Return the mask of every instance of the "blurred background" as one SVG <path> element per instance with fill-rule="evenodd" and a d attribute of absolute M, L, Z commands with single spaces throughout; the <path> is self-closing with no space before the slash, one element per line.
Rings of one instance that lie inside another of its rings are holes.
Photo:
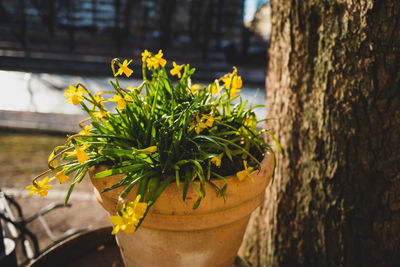
<path fill-rule="evenodd" d="M 47 168 L 47 158 L 54 146 L 64 143 L 66 134 L 78 131 L 77 122 L 85 117 L 79 107 L 65 103 L 64 92 L 68 85 L 80 82 L 93 92 L 110 89 L 109 81 L 112 77 L 110 62 L 114 57 L 134 59 L 130 67 L 135 71 L 131 78 L 122 80 L 122 86 L 133 86 L 139 83 L 141 76 L 141 53 L 145 48 L 154 53 L 162 49 L 169 69 L 173 60 L 182 65 L 187 63 L 196 67 L 195 82 L 208 83 L 232 70 L 232 66 L 236 66 L 243 80 L 242 95 L 254 105 L 265 104 L 264 84 L 266 74 L 267 52 L 270 30 L 270 8 L 268 0 L 58 0 L 0 0 L 0 189 L 19 203 L 25 216 L 32 215 L 48 204 L 63 201 L 67 186 L 54 186 L 45 200 L 35 196 L 27 196 L 25 187 L 30 184 L 33 177 Z M 56 209 L 44 217 L 57 236 L 70 228 L 97 227 L 108 224 L 107 215 L 94 200 L 90 183 L 85 178 L 83 184 L 76 188 L 71 199 L 72 207 Z M 52 243 L 39 222 L 33 222 L 27 226 L 38 236 L 41 249 Z M 259 120 L 265 118 L 265 109 L 258 109 Z"/>
<path fill-rule="evenodd" d="M 266 66 L 266 46 L 270 29 L 266 21 L 269 15 L 269 5 L 267 0 L 143 0 L 16 0 L 2 0 L 0 4 L 1 68 L 20 70 L 26 68 L 50 72 L 97 74 L 109 74 L 109 68 L 103 64 L 114 57 L 122 57 L 135 58 L 134 63 L 140 65 L 139 54 L 144 48 L 155 52 L 162 48 L 167 56 L 179 62 L 195 64 L 201 71 L 227 71 L 230 65 L 241 65 L 253 68 Z M 87 63 L 77 66 L 78 61 Z"/>

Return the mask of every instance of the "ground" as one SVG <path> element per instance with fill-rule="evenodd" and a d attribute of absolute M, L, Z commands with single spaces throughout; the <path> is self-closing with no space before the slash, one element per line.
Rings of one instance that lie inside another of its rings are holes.
<path fill-rule="evenodd" d="M 28 216 L 33 214 L 50 203 L 59 202 L 63 202 L 68 186 L 55 183 L 50 190 L 48 197 L 44 198 L 37 196 L 28 196 L 25 187 L 31 183 L 33 177 L 47 169 L 47 159 L 53 148 L 65 142 L 65 138 L 61 136 L 44 135 L 13 133 L 7 133 L 1 132 L 0 137 L 0 188 L 8 194 L 13 195 L 14 199 L 20 204 L 23 210 L 24 216 Z M 103 226 L 110 225 L 107 214 L 94 198 L 90 181 L 87 176 L 76 188 L 72 194 L 70 202 L 73 207 L 56 209 L 44 217 L 56 236 L 60 235 L 65 231 L 72 228 L 85 228 L 89 227 L 95 229 Z M 28 228 L 39 237 L 39 244 L 42 249 L 52 243 L 37 220 L 27 226 Z"/>

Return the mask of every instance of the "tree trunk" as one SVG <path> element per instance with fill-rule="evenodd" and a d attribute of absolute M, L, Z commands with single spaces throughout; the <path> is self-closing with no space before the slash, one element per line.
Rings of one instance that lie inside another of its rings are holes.
<path fill-rule="evenodd" d="M 284 147 L 284 156 L 280 157 L 274 181 L 267 190 L 265 202 L 255 216 L 248 236 L 245 254 L 253 266 L 398 266 L 400 259 L 400 39 L 400 1 L 345 0 L 311 1 L 296 0 L 288 1 L 272 0 L 272 31 L 269 52 L 269 66 L 266 84 L 267 106 L 267 116 L 279 119 L 267 122 Z"/>

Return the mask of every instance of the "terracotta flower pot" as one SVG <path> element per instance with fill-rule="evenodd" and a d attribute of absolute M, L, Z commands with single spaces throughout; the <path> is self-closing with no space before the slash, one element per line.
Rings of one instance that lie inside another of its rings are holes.
<path fill-rule="evenodd" d="M 189 187 L 186 202 L 182 201 L 182 191 L 178 192 L 175 183 L 170 184 L 151 208 L 139 229 L 134 234 L 128 235 L 121 231 L 117 233 L 116 238 L 126 266 L 131 267 L 141 266 L 146 267 L 164 266 L 183 267 L 211 266 L 232 267 L 243 237 L 251 212 L 260 204 L 264 197 L 265 189 L 272 177 L 274 162 L 272 155 L 268 155 L 263 161 L 261 170 L 253 174 L 255 182 L 253 183 L 248 179 L 240 181 L 234 176 L 228 178 L 228 186 L 225 197 L 226 202 L 222 197 L 218 197 L 214 188 L 206 183 L 206 196 L 201 202 L 200 206 L 195 210 L 191 209 L 198 196 L 193 187 Z M 116 212 L 116 204 L 121 188 L 100 194 L 103 189 L 119 181 L 123 176 L 119 175 L 97 179 L 92 178 L 95 173 L 105 170 L 103 165 L 90 170 L 89 174 L 93 183 L 96 196 L 101 205 L 113 216 Z M 134 189 L 128 196 L 128 201 L 133 201 L 135 197 Z M 221 180 L 212 181 L 220 187 L 225 183 Z"/>

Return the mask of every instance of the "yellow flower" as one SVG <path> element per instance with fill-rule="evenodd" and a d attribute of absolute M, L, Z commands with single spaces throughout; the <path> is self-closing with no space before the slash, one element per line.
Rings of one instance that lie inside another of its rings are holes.
<path fill-rule="evenodd" d="M 98 111 L 92 113 L 94 117 L 98 120 L 100 119 L 101 121 L 105 122 L 108 115 L 108 112 L 106 110 L 100 109 L 102 110 Z"/>
<path fill-rule="evenodd" d="M 175 61 L 173 61 L 173 69 L 171 69 L 170 73 L 172 73 L 170 74 L 174 76 L 177 75 L 179 79 L 180 77 L 181 79 L 181 70 L 183 67 L 183 65 L 177 65 Z"/>
<path fill-rule="evenodd" d="M 58 163 L 57 159 L 53 158 L 55 155 L 55 151 L 54 151 L 49 155 L 48 160 L 48 162 L 49 166 L 54 168 L 57 167 Z"/>
<path fill-rule="evenodd" d="M 221 162 L 222 156 L 224 154 L 220 154 L 222 155 L 216 156 L 211 158 L 211 164 L 212 162 L 215 166 L 219 167 L 221 166 Z"/>
<path fill-rule="evenodd" d="M 60 171 L 55 174 L 55 177 L 59 180 L 60 184 L 63 184 L 70 179 L 69 178 L 68 176 L 64 174 L 64 172 L 66 168 L 64 165 L 64 168 Z"/>
<path fill-rule="evenodd" d="M 92 109 L 94 109 L 96 105 L 102 107 L 104 107 L 103 99 L 101 95 L 97 94 L 93 96 L 95 97 L 94 98 L 97 104 L 92 103 Z"/>
<path fill-rule="evenodd" d="M 230 91 L 230 97 L 232 98 L 236 96 L 239 91 L 240 93 L 240 89 L 236 88 L 232 88 Z"/>
<path fill-rule="evenodd" d="M 122 64 L 118 63 L 119 67 L 119 69 L 117 73 L 116 72 L 115 76 L 122 75 L 123 72 L 127 77 L 131 77 L 130 76 L 133 72 L 128 66 L 132 61 L 131 59 L 129 62 L 125 59 L 123 63 Z"/>
<path fill-rule="evenodd" d="M 76 146 L 76 155 L 79 163 L 83 163 L 90 159 L 89 158 L 85 151 L 85 150 L 89 145 L 86 143 L 81 146 Z"/>
<path fill-rule="evenodd" d="M 26 189 L 30 191 L 28 194 L 28 195 L 35 194 L 37 194 L 36 193 L 40 195 L 40 197 L 46 197 L 48 193 L 48 189 L 49 189 L 53 186 L 47 184 L 52 181 L 47 177 L 46 176 L 43 180 L 34 182 L 34 184 L 32 185 L 27 186 Z"/>
<path fill-rule="evenodd" d="M 196 119 L 196 120 L 191 122 L 189 126 L 188 132 L 190 132 L 194 127 L 196 133 L 199 134 L 205 129 L 208 127 L 210 128 L 212 127 L 215 120 L 219 120 L 220 119 L 219 117 L 215 118 L 213 114 L 204 114 L 206 115 L 202 115 L 201 120 L 197 114 Z"/>
<path fill-rule="evenodd" d="M 124 98 L 119 95 L 114 95 L 113 99 L 110 100 L 116 102 L 117 102 L 117 108 L 120 109 L 125 109 L 126 107 L 126 103 L 124 99 Z"/>
<path fill-rule="evenodd" d="M 242 81 L 241 76 L 235 75 L 232 79 L 232 85 L 231 83 L 232 88 L 238 89 L 242 87 Z"/>
<path fill-rule="evenodd" d="M 128 94 L 127 94 L 125 95 L 124 96 L 124 100 L 129 102 L 133 102 L 133 98 Z"/>
<path fill-rule="evenodd" d="M 160 64 L 163 68 L 164 67 L 167 61 L 161 57 L 163 56 L 162 50 L 159 50 L 158 54 L 151 56 L 151 53 L 149 53 L 150 55 L 149 57 L 146 53 L 146 63 L 149 69 L 152 68 L 156 69 L 159 68 Z M 142 53 L 142 59 L 144 58 Z"/>
<path fill-rule="evenodd" d="M 151 53 L 146 49 L 145 48 L 144 52 L 141 53 L 143 65 L 144 63 L 145 65 L 147 58 L 151 57 Z"/>
<path fill-rule="evenodd" d="M 148 69 L 155 68 L 153 69 L 157 69 L 159 66 L 158 60 L 154 57 L 149 57 L 151 58 L 147 58 L 146 62 L 148 67 Z"/>
<path fill-rule="evenodd" d="M 193 95 L 197 90 L 201 89 L 201 85 L 199 84 L 195 84 L 191 86 L 190 89 Z"/>
<path fill-rule="evenodd" d="M 204 122 L 200 121 L 195 129 L 196 133 L 199 134 L 206 128 L 207 128 L 206 124 Z"/>
<path fill-rule="evenodd" d="M 228 88 L 226 89 L 230 88 L 231 80 L 231 75 L 227 75 L 223 77 L 222 80 L 224 83 L 225 88 Z"/>
<path fill-rule="evenodd" d="M 81 101 L 85 100 L 84 99 L 83 95 L 87 93 L 80 88 L 79 87 L 77 88 L 71 85 L 70 84 L 69 89 L 68 89 L 65 91 L 64 96 L 68 98 L 65 103 L 72 102 L 74 105 L 78 105 Z"/>
<path fill-rule="evenodd" d="M 245 179 L 247 177 L 253 182 L 254 182 L 254 178 L 251 175 L 254 169 L 252 167 L 248 167 L 247 165 L 247 161 L 245 160 L 243 161 L 244 167 L 245 169 L 236 173 L 237 178 L 241 181 Z"/>
<path fill-rule="evenodd" d="M 85 151 L 90 145 L 86 142 L 81 146 L 75 145 L 75 150 L 71 152 L 65 152 L 65 154 L 72 156 L 74 156 L 74 154 L 77 158 L 79 163 L 83 163 L 90 159 L 89 158 Z"/>
<path fill-rule="evenodd" d="M 52 160 L 49 164 L 50 166 L 54 168 L 57 167 L 58 163 L 57 159 Z"/>
<path fill-rule="evenodd" d="M 204 119 L 206 120 L 205 124 L 206 126 L 211 128 L 213 125 L 215 118 L 214 120 L 214 116 L 210 115 L 203 115 L 202 117 L 203 121 Z"/>
<path fill-rule="evenodd" d="M 218 94 L 219 90 L 219 86 L 216 84 L 212 84 L 211 87 L 212 94 L 214 94 L 214 95 Z"/>
<path fill-rule="evenodd" d="M 134 201 L 127 203 L 124 209 L 119 211 L 116 216 L 111 216 L 109 219 L 114 226 L 112 233 L 114 235 L 121 230 L 125 232 L 126 234 L 130 234 L 134 232 L 140 220 L 144 215 L 147 209 L 147 204 L 139 201 L 141 196 L 139 194 Z"/>
<path fill-rule="evenodd" d="M 86 126 L 82 129 L 83 130 L 78 133 L 81 135 L 89 135 L 93 134 L 88 130 L 92 129 L 93 126 L 91 124 Z"/>
<path fill-rule="evenodd" d="M 149 154 L 153 153 L 157 151 L 157 146 L 152 146 L 148 147 L 142 150 L 142 153 Z"/>
<path fill-rule="evenodd" d="M 156 60 L 157 58 L 158 64 L 160 64 L 163 68 L 166 64 L 167 62 L 163 57 L 162 59 L 163 55 L 162 50 L 159 50 L 158 54 L 156 55 L 155 56 Z"/>
<path fill-rule="evenodd" d="M 195 129 L 195 125 L 196 126 L 194 121 L 192 121 L 189 126 L 188 132 L 190 132 L 194 127 Z"/>
<path fill-rule="evenodd" d="M 240 76 L 234 76 L 232 79 L 230 95 L 230 97 L 235 97 L 238 92 L 240 92 L 239 88 L 243 87 L 242 86 L 242 80 Z"/>
<path fill-rule="evenodd" d="M 256 129 L 257 124 L 257 120 L 255 116 L 251 116 L 247 117 L 244 121 L 243 124 L 249 128 L 250 129 L 255 131 Z M 245 127 L 240 127 L 243 128 Z M 245 132 L 247 132 L 246 130 Z"/>
<path fill-rule="evenodd" d="M 241 77 L 237 75 L 237 71 L 236 67 L 232 67 L 234 68 L 234 71 L 231 73 L 225 75 L 222 79 L 222 80 L 224 83 L 226 89 L 229 90 L 230 90 L 230 97 L 235 97 L 240 90 L 239 90 L 242 86 L 242 81 Z"/>

